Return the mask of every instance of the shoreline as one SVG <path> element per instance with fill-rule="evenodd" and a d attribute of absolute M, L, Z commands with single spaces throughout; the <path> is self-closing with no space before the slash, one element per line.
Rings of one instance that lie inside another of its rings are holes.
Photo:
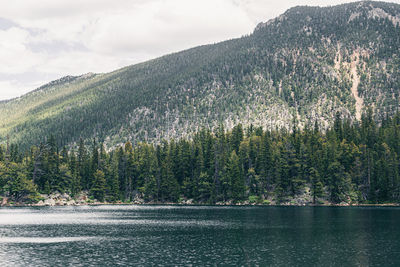
<path fill-rule="evenodd" d="M 302 205 L 294 204 L 259 204 L 239 203 L 235 204 L 231 203 L 219 204 L 193 203 L 188 203 L 156 202 L 130 203 L 118 202 L 95 202 L 91 203 L 81 203 L 64 205 L 58 204 L 53 205 L 43 204 L 37 204 L 17 203 L 2 205 L 0 205 L 0 208 L 17 207 L 65 207 L 94 206 L 199 206 L 222 207 L 400 207 L 399 203 L 370 204 L 363 203 L 351 204 L 300 204 Z"/>
<path fill-rule="evenodd" d="M 0 207 L 51 207 L 74 206 L 91 206 L 114 205 L 123 205 L 127 206 L 142 205 L 188 206 L 226 206 L 237 207 L 241 206 L 278 207 L 356 207 L 400 207 L 400 203 L 370 203 L 348 202 L 334 203 L 330 202 L 326 199 L 319 199 L 315 205 L 309 198 L 300 198 L 289 200 L 291 201 L 278 202 L 274 199 L 264 200 L 263 202 L 259 201 L 251 201 L 247 200 L 235 203 L 231 200 L 212 203 L 197 202 L 192 199 L 181 199 L 177 202 L 145 201 L 140 195 L 136 195 L 134 199 L 128 202 L 119 201 L 111 202 L 104 201 L 102 202 L 88 196 L 88 192 L 83 191 L 79 194 L 72 197 L 69 194 L 56 192 L 48 195 L 46 194 L 41 194 L 39 202 L 33 203 L 28 203 L 23 201 L 17 202 L 12 201 L 7 197 L 2 197 L 0 203 Z"/>

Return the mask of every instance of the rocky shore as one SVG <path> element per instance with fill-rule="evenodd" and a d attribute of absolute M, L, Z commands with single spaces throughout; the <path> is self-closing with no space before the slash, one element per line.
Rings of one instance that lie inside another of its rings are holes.
<path fill-rule="evenodd" d="M 4 207 L 23 206 L 33 206 L 37 207 L 48 206 L 72 206 L 95 205 L 131 205 L 150 204 L 157 205 L 155 204 L 174 205 L 206 205 L 227 206 L 231 205 L 242 206 L 318 206 L 400 206 L 400 205 L 396 203 L 374 204 L 369 204 L 350 202 L 332 203 L 325 199 L 319 199 L 315 205 L 309 191 L 305 189 L 304 193 L 288 200 L 278 202 L 272 198 L 254 201 L 248 200 L 240 202 L 226 201 L 215 202 L 214 204 L 197 202 L 192 199 L 181 199 L 177 202 L 163 202 L 155 201 L 147 202 L 138 195 L 131 202 L 101 202 L 89 197 L 88 192 L 83 192 L 73 197 L 65 193 L 60 193 L 56 192 L 48 195 L 44 193 L 40 195 L 41 200 L 36 203 L 28 203 L 12 202 L 6 197 L 0 198 L 0 206 Z"/>
<path fill-rule="evenodd" d="M 82 192 L 75 197 L 71 197 L 71 196 L 65 193 L 64 194 L 58 193 L 53 193 L 49 195 L 42 194 L 41 196 L 43 200 L 41 200 L 37 203 L 33 204 L 30 204 L 30 206 L 73 206 L 90 205 L 113 204 L 144 204 L 144 200 L 138 197 L 137 197 L 132 201 L 128 203 L 120 202 L 101 202 L 89 197 L 87 192 Z"/>

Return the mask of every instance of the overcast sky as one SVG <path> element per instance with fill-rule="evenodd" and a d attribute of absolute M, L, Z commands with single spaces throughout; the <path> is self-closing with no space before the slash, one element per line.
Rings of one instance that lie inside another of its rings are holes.
<path fill-rule="evenodd" d="M 16 97 L 52 80 L 68 75 L 78 75 L 90 72 L 108 72 L 124 66 L 140 62 L 173 52 L 199 45 L 217 42 L 251 33 L 256 25 L 279 15 L 289 8 L 298 5 L 315 5 L 324 6 L 350 2 L 355 2 L 350 0 L 79 0 L 0 0 L 0 100 Z M 396 0 L 391 2 L 400 3 L 400 0 Z"/>

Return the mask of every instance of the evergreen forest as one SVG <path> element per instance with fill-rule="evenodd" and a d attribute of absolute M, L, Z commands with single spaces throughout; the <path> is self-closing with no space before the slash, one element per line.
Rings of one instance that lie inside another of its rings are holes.
<path fill-rule="evenodd" d="M 219 203 L 250 203 L 273 204 L 289 203 L 295 197 L 308 192 L 312 200 L 309 204 L 338 203 L 397 203 L 400 199 L 400 113 L 376 123 L 370 109 L 357 124 L 337 113 L 333 126 L 323 131 L 316 120 L 313 127 L 286 129 L 265 130 L 261 127 L 251 126 L 244 128 L 240 123 L 227 132 L 222 125 L 214 131 L 207 129 L 200 130 L 190 139 L 172 139 L 155 144 L 139 143 L 133 146 L 130 142 L 109 151 L 94 139 L 87 145 L 82 139 L 75 150 L 57 146 L 61 142 L 51 135 L 42 142 L 26 150 L 19 149 L 19 144 L 0 145 L 0 196 L 8 198 L 17 203 L 34 203 L 40 200 L 40 194 L 55 192 L 67 193 L 73 196 L 83 191 L 99 202 L 129 202 L 140 196 L 145 202 L 158 203 L 176 203 L 191 199 L 192 203 L 210 204 Z"/>

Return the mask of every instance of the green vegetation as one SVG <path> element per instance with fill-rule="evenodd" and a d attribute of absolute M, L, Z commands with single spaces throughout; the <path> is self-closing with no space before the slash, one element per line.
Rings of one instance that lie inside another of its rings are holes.
<path fill-rule="evenodd" d="M 314 128 L 305 128 L 301 130 L 295 127 L 290 132 L 284 129 L 270 131 L 252 126 L 244 130 L 240 124 L 227 132 L 221 127 L 215 132 L 206 129 L 200 131 L 190 140 L 183 139 L 164 141 L 160 144 L 140 143 L 135 146 L 128 142 L 122 147 L 106 152 L 103 145 L 93 141 L 89 148 L 81 141 L 77 150 L 58 149 L 54 136 L 25 152 L 19 150 L 17 144 L 8 147 L 0 146 L 0 189 L 2 196 L 16 202 L 33 202 L 38 200 L 38 193 L 65 192 L 74 195 L 83 190 L 88 191 L 93 199 L 112 202 L 117 201 L 130 202 L 138 196 L 146 201 L 169 202 L 176 202 L 190 199 L 199 203 L 234 202 L 262 203 L 266 204 L 288 202 L 293 202 L 293 197 L 302 193 L 306 188 L 310 188 L 313 202 L 318 204 L 321 200 L 325 199 L 333 203 L 379 203 L 400 201 L 400 112 L 392 118 L 386 118 L 377 126 L 370 110 L 362 118 L 362 122 L 353 124 L 350 119 L 342 119 L 338 112 L 333 127 L 325 132 L 320 131 L 317 122 Z"/>
<path fill-rule="evenodd" d="M 252 125 L 266 127 L 270 130 L 283 127 L 291 128 L 295 117 L 298 124 L 303 126 L 318 119 L 324 129 L 333 123 L 337 110 L 341 115 L 355 119 L 356 114 L 355 101 L 351 88 L 355 78 L 351 69 L 356 68 L 359 78 L 358 95 L 363 99 L 364 107 L 374 107 L 375 119 L 380 120 L 383 114 L 393 115 L 399 106 L 400 68 L 400 33 L 397 21 L 400 14 L 400 6 L 396 4 L 369 1 L 323 8 L 307 7 L 292 8 L 276 19 L 261 24 L 250 35 L 216 44 L 201 46 L 105 74 L 90 74 L 77 77 L 66 77 L 43 86 L 35 91 L 16 99 L 0 102 L 0 142 L 5 144 L 8 135 L 11 143 L 18 143 L 20 147 L 25 149 L 40 142 L 43 137 L 52 132 L 61 146 L 77 147 L 81 137 L 87 145 L 94 138 L 109 148 L 128 142 L 135 145 L 142 141 L 159 143 L 163 139 L 189 137 L 202 128 L 215 129 L 222 123 L 227 130 L 240 123 L 245 127 Z"/>
<path fill-rule="evenodd" d="M 19 98 L 0 102 L 0 188 L 2 196 L 17 202 L 36 202 L 39 193 L 64 192 L 74 195 L 86 190 L 93 199 L 103 201 L 133 201 L 138 195 L 146 201 L 175 202 L 186 200 L 202 203 L 232 202 L 267 203 L 295 202 L 294 196 L 310 196 L 309 201 L 316 203 L 327 200 L 333 203 L 352 202 L 375 203 L 400 201 L 399 171 L 400 41 L 400 5 L 387 3 L 366 1 L 330 7 L 294 7 L 274 20 L 259 24 L 251 35 L 211 45 L 201 46 L 105 74 L 88 74 L 77 77 L 63 77 Z"/>

